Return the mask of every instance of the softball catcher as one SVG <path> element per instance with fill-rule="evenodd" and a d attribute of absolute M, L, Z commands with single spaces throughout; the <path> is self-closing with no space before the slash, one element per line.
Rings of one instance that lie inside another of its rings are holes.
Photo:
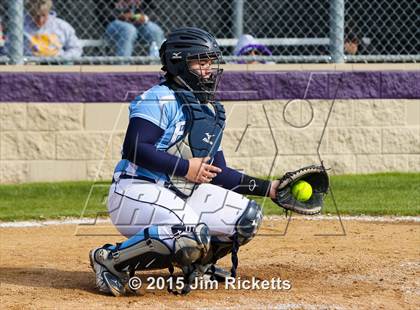
<path fill-rule="evenodd" d="M 128 280 L 137 271 L 168 268 L 172 275 L 175 266 L 182 270 L 186 284 L 181 292 L 173 292 L 184 294 L 189 292 L 189 285 L 197 276 L 208 274 L 221 281 L 228 276 L 235 277 L 238 260 L 237 254 L 240 247 L 250 241 L 258 231 L 262 220 L 262 207 L 243 195 L 269 196 L 281 207 L 305 214 L 320 213 L 324 196 L 328 189 L 328 177 L 323 167 L 311 166 L 287 174 L 281 179 L 272 182 L 243 174 L 227 166 L 221 146 L 221 142 L 225 125 L 225 112 L 222 103 L 215 101 L 215 93 L 223 71 L 220 67 L 222 60 L 220 48 L 212 35 L 198 28 L 182 28 L 172 32 L 161 46 L 160 56 L 166 79 L 139 96 L 130 104 L 129 113 L 130 118 L 122 150 L 122 160 L 117 164 L 109 192 L 108 209 L 112 222 L 122 235 L 129 239 L 115 245 L 108 244 L 90 251 L 91 266 L 96 274 L 96 284 L 100 291 L 118 296 L 125 294 Z M 308 202 L 298 202 L 291 194 L 291 187 L 298 179 L 311 183 L 314 193 Z M 217 261 L 230 253 L 233 261 L 230 273 L 216 266 Z"/>

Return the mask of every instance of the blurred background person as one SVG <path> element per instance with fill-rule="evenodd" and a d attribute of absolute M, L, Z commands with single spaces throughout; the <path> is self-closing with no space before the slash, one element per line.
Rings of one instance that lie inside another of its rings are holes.
<path fill-rule="evenodd" d="M 359 51 L 360 41 L 357 35 L 353 32 L 349 32 L 345 35 L 344 46 L 344 53 L 348 55 L 357 55 Z"/>
<path fill-rule="evenodd" d="M 148 16 L 144 14 L 142 6 L 142 1 L 138 0 L 117 0 L 114 4 L 113 15 L 114 17 L 112 22 L 106 27 L 105 38 L 114 48 L 116 56 L 123 56 L 127 57 L 132 56 L 135 42 L 138 40 L 144 40 L 149 46 L 149 55 L 152 56 L 158 57 L 158 50 L 165 38 L 164 33 L 160 26 L 150 20 Z"/>
<path fill-rule="evenodd" d="M 83 51 L 79 40 L 76 35 L 74 28 L 67 22 L 57 17 L 55 12 L 51 10 L 53 5 L 52 0 L 31 0 L 26 2 L 26 13 L 24 21 L 24 54 L 27 56 L 52 57 L 80 57 Z"/>
<path fill-rule="evenodd" d="M 272 54 L 271 50 L 264 45 L 259 43 L 253 36 L 248 34 L 245 34 L 240 37 L 236 46 L 233 52 L 234 56 L 271 56 Z M 249 64 L 264 63 L 268 63 L 265 61 L 260 61 L 253 60 L 245 62 Z M 238 63 L 246 63 L 242 61 Z"/>

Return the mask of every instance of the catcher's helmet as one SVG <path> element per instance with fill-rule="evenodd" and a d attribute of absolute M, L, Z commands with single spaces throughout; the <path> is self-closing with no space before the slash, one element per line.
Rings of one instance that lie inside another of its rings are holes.
<path fill-rule="evenodd" d="M 179 83 L 179 81 L 191 90 L 194 91 L 200 102 L 206 102 L 213 100 L 217 85 L 223 70 L 219 68 L 219 64 L 223 62 L 222 58 L 220 48 L 213 35 L 201 29 L 192 27 L 177 29 L 170 33 L 167 39 L 162 45 L 160 49 L 160 56 L 163 67 L 162 68 L 166 73 L 168 79 L 173 79 Z M 213 67 L 210 76 L 205 77 L 190 69 L 190 61 L 211 60 Z"/>

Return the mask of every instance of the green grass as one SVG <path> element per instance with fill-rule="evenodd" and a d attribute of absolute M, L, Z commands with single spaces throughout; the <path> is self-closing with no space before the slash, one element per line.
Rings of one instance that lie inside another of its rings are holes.
<path fill-rule="evenodd" d="M 75 182 L 63 182 L 59 183 L 41 183 L 14 185 L 0 185 L 0 221 L 74 217 L 94 217 L 99 212 L 106 215 L 106 200 L 109 183 Z M 393 215 L 406 216 L 420 215 L 420 173 L 386 173 L 382 174 L 331 176 L 331 185 L 337 206 L 340 214 L 357 215 L 363 214 L 368 215 Z M 263 206 L 265 215 L 283 214 L 283 210 L 273 204 L 269 198 L 264 201 L 260 198 L 256 198 Z M 326 206 L 323 213 L 337 214 L 330 193 L 326 200 Z"/>
<path fill-rule="evenodd" d="M 56 183 L 38 183 L 14 185 L 0 185 L 0 221 L 38 219 L 71 217 L 80 217 L 82 213 L 84 217 L 94 217 L 99 212 L 106 212 L 106 199 L 110 183 L 76 182 L 60 182 Z"/>
<path fill-rule="evenodd" d="M 339 213 L 350 215 L 386 215 L 409 216 L 420 215 L 420 173 L 379 173 L 381 174 L 359 175 L 352 175 L 332 176 L 330 180 L 331 188 L 336 204 Z M 337 214 L 331 194 L 328 194 L 326 198 L 323 213 Z M 279 214 L 278 207 L 267 198 L 264 203 L 265 215 Z M 262 199 L 258 197 L 256 200 L 262 203 Z"/>

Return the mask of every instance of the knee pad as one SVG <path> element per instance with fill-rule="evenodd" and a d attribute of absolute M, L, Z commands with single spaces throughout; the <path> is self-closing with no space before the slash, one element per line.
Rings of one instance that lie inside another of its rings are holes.
<path fill-rule="evenodd" d="M 202 258 L 205 257 L 209 250 L 210 246 L 210 235 L 209 230 L 207 224 L 201 223 L 194 226 L 177 225 L 172 228 L 175 240 L 174 245 L 174 257 L 175 263 L 182 267 L 183 266 L 188 266 Z"/>
<path fill-rule="evenodd" d="M 263 215 L 261 206 L 254 200 L 250 200 L 247 207 L 244 212 L 238 220 L 236 224 L 236 231 L 238 235 L 238 240 L 240 245 L 246 244 L 248 242 L 255 236 L 262 222 Z"/>
<path fill-rule="evenodd" d="M 254 200 L 250 200 L 247 207 L 244 212 L 241 216 L 237 221 L 235 225 L 235 233 L 237 234 L 239 246 L 245 244 L 251 240 L 256 234 L 262 222 L 263 215 L 261 206 L 257 204 Z M 220 259 L 232 252 L 233 241 L 226 242 L 218 240 L 217 237 L 212 237 L 211 243 L 210 250 L 207 256 L 203 259 L 203 263 L 216 263 Z"/>

